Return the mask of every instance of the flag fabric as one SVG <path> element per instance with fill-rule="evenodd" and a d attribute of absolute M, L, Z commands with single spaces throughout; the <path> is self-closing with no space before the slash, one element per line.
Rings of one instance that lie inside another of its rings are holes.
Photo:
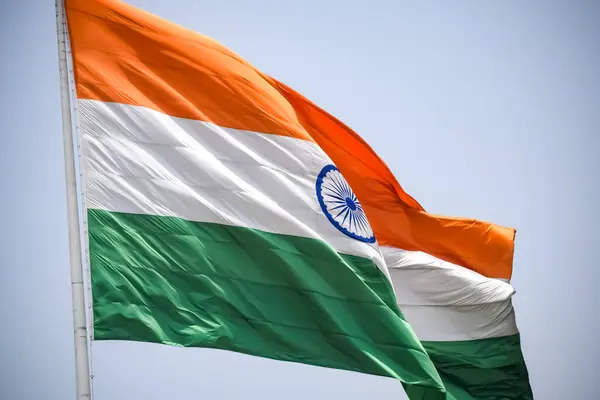
<path fill-rule="evenodd" d="M 510 284 L 514 251 L 515 229 L 472 219 L 446 217 L 427 213 L 420 204 L 403 190 L 385 164 L 365 142 L 348 127 L 282 83 L 277 83 L 279 89 L 293 106 L 303 126 L 334 161 L 358 197 L 372 227 L 389 270 L 400 309 L 429 354 L 442 378 L 451 398 L 459 400 L 484 399 L 533 399 L 511 300 L 515 290 Z"/>
<path fill-rule="evenodd" d="M 402 189 L 387 166 L 355 132 L 289 87 L 263 73 L 219 43 L 123 3 L 110 0 L 66 0 L 66 9 L 74 72 L 89 243 L 94 340 L 129 340 L 229 350 L 258 356 L 396 378 L 402 382 L 411 399 L 524 399 L 532 398 L 511 303 L 513 292 L 510 282 L 515 230 L 479 221 L 430 215 Z"/>

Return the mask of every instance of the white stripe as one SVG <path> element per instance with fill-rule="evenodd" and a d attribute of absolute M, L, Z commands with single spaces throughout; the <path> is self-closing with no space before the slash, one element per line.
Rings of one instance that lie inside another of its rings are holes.
<path fill-rule="evenodd" d="M 518 333 L 511 301 L 514 290 L 508 282 L 498 279 L 488 278 L 466 268 L 449 263 L 422 252 L 407 251 L 389 247 L 381 248 L 390 273 L 399 306 L 421 341 L 447 341 L 470 340 L 504 336 Z"/>
<path fill-rule="evenodd" d="M 84 160 L 83 164 L 86 180 L 87 207 L 119 212 L 178 217 L 193 221 L 217 223 L 258 229 L 269 232 L 299 236 L 324 240 L 337 251 L 372 259 L 387 275 L 387 271 L 376 244 L 370 245 L 351 238 L 338 231 L 328 220 L 321 210 L 316 197 L 315 181 L 323 166 L 333 163 L 315 143 L 289 137 L 223 128 L 210 123 L 173 117 L 142 107 L 88 100 L 79 100 Z"/>

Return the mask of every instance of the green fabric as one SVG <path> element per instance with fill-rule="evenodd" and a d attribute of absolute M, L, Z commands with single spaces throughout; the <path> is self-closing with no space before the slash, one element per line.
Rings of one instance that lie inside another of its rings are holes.
<path fill-rule="evenodd" d="M 529 382 L 528 373 L 521 349 L 520 336 L 518 335 L 470 341 L 448 342 L 422 342 L 425 348 L 436 366 L 449 393 L 449 398 L 457 400 L 533 400 L 533 395 Z"/>
<path fill-rule="evenodd" d="M 372 261 L 358 257 L 339 254 L 321 240 L 268 233 L 246 228 L 186 221 L 178 218 L 116 213 L 98 210 L 88 210 L 89 237 L 95 340 L 128 340 L 222 349 L 276 359 L 392 377 L 403 381 L 410 399 L 445 399 L 446 395 L 439 376 L 428 356 L 397 308 L 389 282 Z"/>

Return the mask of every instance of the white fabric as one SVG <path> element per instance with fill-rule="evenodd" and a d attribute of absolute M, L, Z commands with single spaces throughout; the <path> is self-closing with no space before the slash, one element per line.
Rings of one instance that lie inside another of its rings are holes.
<path fill-rule="evenodd" d="M 389 276 L 376 244 L 370 245 L 344 235 L 331 224 L 321 210 L 316 197 L 316 179 L 322 168 L 333 161 L 314 143 L 289 137 L 223 128 L 210 123 L 173 117 L 143 107 L 89 100 L 79 100 L 80 127 L 83 149 L 83 168 L 85 177 L 87 207 L 117 212 L 179 217 L 188 220 L 254 228 L 269 232 L 299 236 L 324 240 L 337 251 L 371 259 Z"/>
<path fill-rule="evenodd" d="M 518 333 L 511 301 L 514 290 L 510 284 L 504 280 L 488 278 L 466 268 L 440 260 L 426 253 L 402 250 L 390 247 L 381 247 L 382 252 L 389 270 L 399 306 L 401 310 L 419 338 L 424 341 L 446 341 L 471 340 L 510 335 Z"/>

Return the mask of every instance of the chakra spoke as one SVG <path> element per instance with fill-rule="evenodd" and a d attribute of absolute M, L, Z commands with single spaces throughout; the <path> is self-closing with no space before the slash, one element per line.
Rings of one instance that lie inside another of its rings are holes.
<path fill-rule="evenodd" d="M 349 210 L 348 221 L 348 230 L 352 231 L 352 222 L 353 214 L 351 210 Z"/>
<path fill-rule="evenodd" d="M 344 191 L 340 188 L 335 185 L 333 183 L 329 185 L 325 188 L 332 192 L 341 197 L 345 197 L 346 196 Z"/>
<path fill-rule="evenodd" d="M 359 217 L 363 224 L 367 227 L 369 226 L 368 221 L 367 221 L 365 216 L 362 212 L 361 214 L 360 212 Z"/>
<path fill-rule="evenodd" d="M 355 229 L 357 228 L 356 221 L 356 216 L 354 212 L 351 212 L 351 218 L 349 226 L 350 230 L 352 227 L 352 222 L 354 222 L 355 228 Z"/>
<path fill-rule="evenodd" d="M 340 179 L 340 174 L 332 174 L 332 183 L 337 187 L 338 187 L 342 195 L 347 196 L 348 192 L 344 184 Z"/>
<path fill-rule="evenodd" d="M 345 207 L 333 218 L 336 218 L 342 214 L 344 212 L 348 210 L 348 209 L 349 208 Z"/>
<path fill-rule="evenodd" d="M 329 208 L 330 211 L 333 211 L 340 208 L 347 208 L 347 206 L 344 202 L 344 204 L 339 205 L 332 208 Z"/>
<path fill-rule="evenodd" d="M 326 201 L 326 202 L 336 204 L 342 204 L 347 205 L 347 203 L 345 201 L 334 199 L 333 200 L 329 199 L 327 200 Z"/>
<path fill-rule="evenodd" d="M 331 180 L 330 184 L 336 188 L 341 196 L 346 196 L 347 192 L 345 189 L 343 183 L 342 185 L 338 178 L 338 174 L 331 174 Z"/>
<path fill-rule="evenodd" d="M 332 197 L 336 199 L 345 203 L 346 201 L 347 200 L 343 197 L 340 197 L 336 195 L 328 194 L 327 195 L 327 196 Z"/>
<path fill-rule="evenodd" d="M 352 194 L 349 186 L 341 176 L 342 175 L 338 175 L 337 178 L 340 185 L 343 189 L 344 194 L 347 196 L 351 196 Z"/>
<path fill-rule="evenodd" d="M 332 191 L 341 195 L 345 194 L 344 193 L 344 192 L 341 187 L 340 187 L 333 181 L 329 181 L 326 185 L 322 185 L 326 188 Z"/>
<path fill-rule="evenodd" d="M 346 194 L 344 189 L 342 185 L 338 182 L 336 178 L 338 176 L 334 176 L 333 175 L 331 184 L 339 191 L 340 195 L 344 195 Z"/>
<path fill-rule="evenodd" d="M 347 218 L 349 213 L 350 213 L 350 210 L 348 209 L 346 209 L 346 215 L 345 213 L 344 218 L 341 224 L 343 227 L 344 222 L 345 224 L 346 218 Z"/>

